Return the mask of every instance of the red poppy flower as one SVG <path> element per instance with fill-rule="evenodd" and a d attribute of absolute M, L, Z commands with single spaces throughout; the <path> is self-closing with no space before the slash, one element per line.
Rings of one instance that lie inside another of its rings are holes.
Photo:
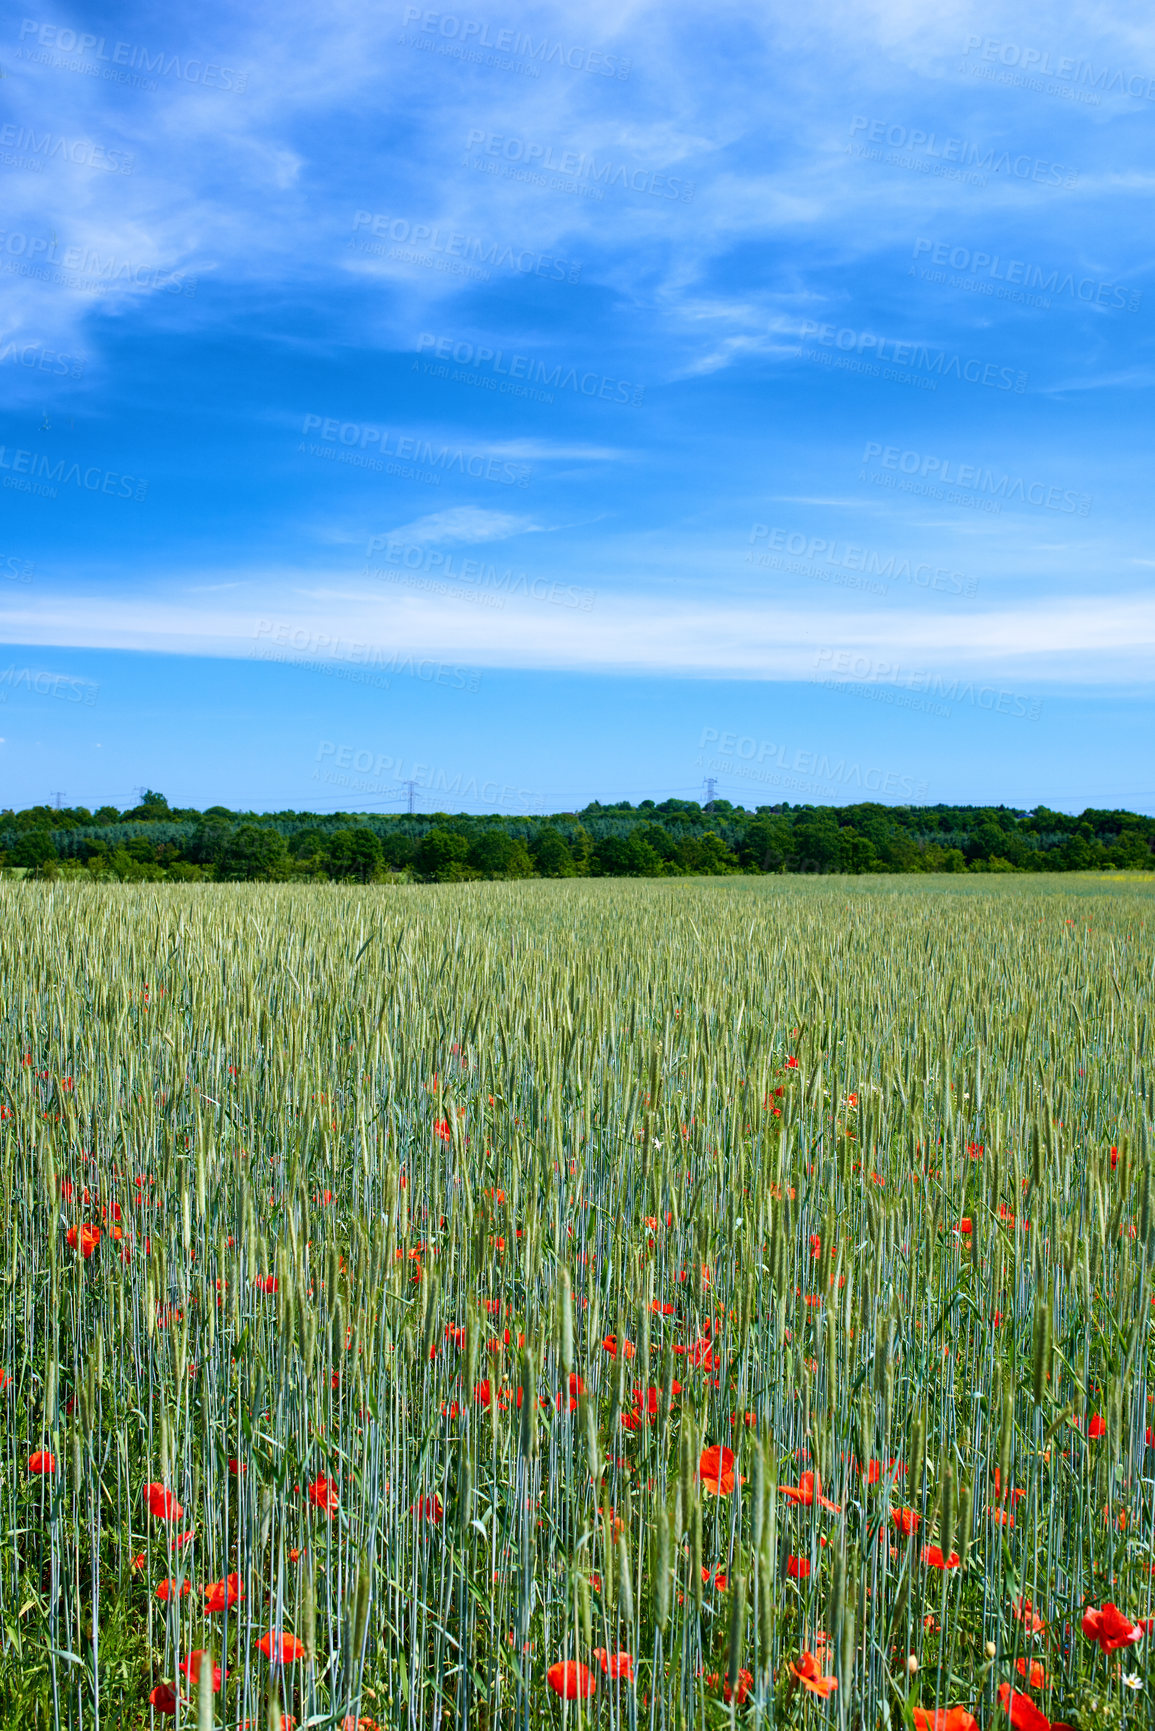
<path fill-rule="evenodd" d="M 922 1516 L 912 1508 L 904 1507 L 892 1510 L 890 1518 L 896 1525 L 903 1536 L 911 1536 L 916 1533 L 921 1523 Z"/>
<path fill-rule="evenodd" d="M 1018 1674 L 1026 1679 L 1030 1688 L 1042 1688 L 1046 1686 L 1046 1682 L 1044 1668 L 1041 1662 L 1037 1660 L 1028 1661 L 1026 1657 L 1019 1657 L 1015 1663 L 1015 1668 Z"/>
<path fill-rule="evenodd" d="M 699 1475 L 704 1489 L 715 1495 L 727 1495 L 733 1492 L 737 1483 L 745 1483 L 744 1479 L 733 1471 L 735 1457 L 733 1451 L 722 1445 L 711 1445 L 702 1452 L 699 1464 Z"/>
<path fill-rule="evenodd" d="M 568 1402 L 570 1411 L 576 1411 L 578 1407 L 578 1397 L 586 1391 L 586 1386 L 580 1374 L 574 1372 L 569 1374 L 568 1383 Z M 560 1412 L 564 1396 L 563 1395 L 559 1393 L 556 1404 Z"/>
<path fill-rule="evenodd" d="M 968 1710 L 960 1706 L 928 1710 L 918 1707 L 914 1707 L 914 1719 L 916 1731 L 978 1731 L 978 1721 Z"/>
<path fill-rule="evenodd" d="M 238 1573 L 232 1573 L 222 1580 L 212 1583 L 205 1587 L 206 1602 L 205 1609 L 207 1615 L 222 1612 L 244 1598 L 244 1588 L 240 1585 Z"/>
<path fill-rule="evenodd" d="M 607 1649 L 602 1648 L 594 1650 L 592 1655 L 599 1663 L 604 1674 L 612 1679 L 621 1677 L 628 1682 L 634 1681 L 632 1654 L 623 1650 L 612 1655 Z"/>
<path fill-rule="evenodd" d="M 331 1516 L 336 1512 L 339 1506 L 339 1498 L 335 1483 L 322 1474 L 307 1487 L 308 1498 L 315 1507 Z"/>
<path fill-rule="evenodd" d="M 101 1230 L 97 1225 L 84 1224 L 79 1227 L 71 1226 L 66 1233 L 66 1241 L 71 1248 L 78 1248 L 83 1259 L 88 1260 L 98 1247 L 101 1236 Z"/>
<path fill-rule="evenodd" d="M 812 1472 L 807 1472 L 800 1475 L 798 1487 L 780 1486 L 779 1493 L 796 1504 L 811 1506 L 816 1502 L 831 1512 L 841 1512 L 841 1506 L 830 1501 L 822 1495 L 820 1482 Z"/>
<path fill-rule="evenodd" d="M 195 1536 L 195 1529 L 189 1529 L 183 1533 L 171 1536 L 168 1541 L 169 1549 L 180 1548 L 192 1542 Z"/>
<path fill-rule="evenodd" d="M 28 1459 L 28 1471 L 35 1475 L 50 1475 L 56 1473 L 56 1463 L 54 1455 L 50 1451 L 40 1450 L 32 1453 Z"/>
<path fill-rule="evenodd" d="M 1030 1696 L 1012 1690 L 1009 1684 L 1003 1682 L 998 1689 L 1000 1702 L 1015 1731 L 1052 1731 L 1052 1723 L 1040 1710 Z"/>
<path fill-rule="evenodd" d="M 735 1687 L 732 1692 L 728 1676 L 723 1685 L 723 1696 L 726 1703 L 730 1703 L 732 1696 L 737 1705 L 743 1705 L 755 1681 L 752 1674 L 749 1670 L 741 1669 L 738 1674 Z"/>
<path fill-rule="evenodd" d="M 418 1497 L 410 1507 L 409 1512 L 417 1518 L 425 1520 L 433 1524 L 440 1524 L 443 1518 L 443 1506 L 439 1495 L 433 1494 L 425 1497 Z"/>
<path fill-rule="evenodd" d="M 675 1345 L 673 1351 L 678 1355 L 688 1357 L 691 1364 L 709 1372 L 718 1368 L 721 1360 L 715 1353 L 710 1339 L 699 1339 L 691 1345 Z"/>
<path fill-rule="evenodd" d="M 788 1055 L 785 1061 L 786 1068 L 798 1068 L 798 1061 L 796 1057 Z"/>
<path fill-rule="evenodd" d="M 271 1275 L 264 1277 L 257 1276 L 254 1280 L 254 1285 L 257 1290 L 269 1294 L 276 1293 L 280 1287 L 277 1277 Z"/>
<path fill-rule="evenodd" d="M 1107 1427 L 1102 1415 L 1096 1414 L 1089 1420 L 1087 1434 L 1090 1439 L 1098 1439 L 1105 1436 Z"/>
<path fill-rule="evenodd" d="M 144 1488 L 144 1497 L 150 1513 L 156 1518 L 173 1521 L 183 1518 L 184 1510 L 177 1500 L 174 1494 L 159 1483 L 148 1483 Z"/>
<path fill-rule="evenodd" d="M 789 1578 L 796 1579 L 807 1579 L 811 1572 L 811 1565 L 808 1559 L 793 1555 L 788 1555 L 786 1573 Z"/>
<path fill-rule="evenodd" d="M 587 1699 L 594 1693 L 595 1679 L 588 1667 L 576 1660 L 557 1661 L 547 1670 L 547 1683 L 563 1700 Z"/>
<path fill-rule="evenodd" d="M 619 1350 L 619 1344 L 615 1334 L 609 1334 L 602 1341 L 603 1348 L 611 1358 L 617 1358 Z M 636 1347 L 627 1340 L 622 1340 L 620 1348 L 622 1356 L 628 1360 L 636 1356 Z"/>
<path fill-rule="evenodd" d="M 1030 1633 L 1040 1633 L 1045 1627 L 1045 1620 L 1035 1611 L 1031 1600 L 1024 1597 L 1018 1597 L 1012 1603 L 1012 1615 L 1024 1625 Z"/>
<path fill-rule="evenodd" d="M 177 1708 L 177 1695 L 171 1686 L 167 1684 L 160 1684 L 153 1688 L 149 1696 L 149 1702 L 158 1712 L 167 1715 L 175 1715 Z"/>
<path fill-rule="evenodd" d="M 790 1669 L 793 1676 L 805 1690 L 826 1699 L 838 1686 L 836 1677 L 822 1675 L 820 1660 L 812 1653 L 808 1651 L 802 1653 L 798 1660 L 791 1663 Z"/>
<path fill-rule="evenodd" d="M 732 1691 L 728 1676 L 722 1682 L 724 1702 L 730 1704 L 732 1697 L 738 1705 L 743 1705 L 754 1683 L 753 1674 L 744 1669 L 739 1671 L 736 1688 Z M 716 1687 L 719 1681 L 719 1673 L 709 1673 L 705 1679 L 708 1686 Z"/>
<path fill-rule="evenodd" d="M 888 1477 L 892 1474 L 899 1476 L 905 1475 L 906 1471 L 905 1463 L 900 1460 L 892 1460 L 886 1463 L 875 1460 L 871 1460 L 867 1462 L 865 1470 L 860 1467 L 858 1469 L 868 1484 L 878 1483 L 884 1472 Z"/>
<path fill-rule="evenodd" d="M 951 1570 L 960 1566 L 960 1558 L 957 1552 L 953 1551 L 945 1559 L 941 1548 L 936 1545 L 925 1545 L 921 1554 L 924 1563 L 935 1568 Z"/>
<path fill-rule="evenodd" d="M 1105 1655 L 1131 1645 L 1143 1637 L 1144 1632 L 1143 1625 L 1130 1622 L 1113 1603 L 1107 1602 L 1099 1609 L 1088 1608 L 1084 1611 L 1081 1622 L 1083 1633 L 1089 1641 L 1097 1643 Z"/>
<path fill-rule="evenodd" d="M 278 1638 L 271 1630 L 261 1638 L 258 1644 L 259 1648 L 272 1663 L 289 1663 L 303 1657 L 305 1653 L 305 1646 L 294 1634 L 282 1633 Z"/>
<path fill-rule="evenodd" d="M 177 1669 L 186 1675 L 191 1683 L 196 1684 L 200 1681 L 202 1662 L 206 1655 L 206 1650 L 197 1649 L 192 1651 Z M 223 1677 L 227 1675 L 218 1663 L 214 1662 L 212 1668 L 212 1686 L 214 1693 L 219 1693 Z"/>
<path fill-rule="evenodd" d="M 236 1459 L 230 1458 L 228 1461 L 228 1470 L 231 1475 L 239 1477 L 247 1473 L 248 1469 L 247 1465 L 240 1464 Z"/>

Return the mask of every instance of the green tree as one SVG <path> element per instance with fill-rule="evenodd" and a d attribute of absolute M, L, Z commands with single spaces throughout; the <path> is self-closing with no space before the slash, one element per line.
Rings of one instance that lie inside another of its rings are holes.
<path fill-rule="evenodd" d="M 791 869 L 801 872 L 837 872 L 841 869 L 842 855 L 838 826 L 834 818 L 828 811 L 803 808 L 793 825 Z"/>
<path fill-rule="evenodd" d="M 657 854 L 663 862 L 664 868 L 668 871 L 672 866 L 676 871 L 677 849 L 676 843 L 667 830 L 658 824 L 651 822 L 639 827 L 634 833 Z"/>
<path fill-rule="evenodd" d="M 575 863 L 569 846 L 560 832 L 551 826 L 546 826 L 539 831 L 531 844 L 531 852 L 537 872 L 544 877 L 569 877 L 575 875 Z"/>
<path fill-rule="evenodd" d="M 433 827 L 422 837 L 415 851 L 413 862 L 415 871 L 422 881 L 430 882 L 437 881 L 446 882 L 461 881 L 474 875 L 473 869 L 468 865 L 469 843 L 465 836 L 439 827 Z"/>
<path fill-rule="evenodd" d="M 1150 845 L 1139 830 L 1125 827 L 1107 850 L 1110 863 L 1119 868 L 1132 870 L 1150 869 L 1155 860 Z"/>
<path fill-rule="evenodd" d="M 404 834 L 394 833 L 382 838 L 382 851 L 384 863 L 393 870 L 399 870 L 410 865 L 414 858 L 416 843 L 413 837 Z"/>
<path fill-rule="evenodd" d="M 19 837 L 9 855 L 12 864 L 32 869 L 42 868 L 57 861 L 57 851 L 51 832 L 46 828 L 36 828 L 27 831 Z"/>
<path fill-rule="evenodd" d="M 280 881 L 290 876 L 291 858 L 286 842 L 279 832 L 269 827 L 244 823 L 231 833 L 222 851 L 218 870 L 221 879 L 236 881 Z"/>
<path fill-rule="evenodd" d="M 139 805 L 126 813 L 124 817 L 134 820 L 163 819 L 171 815 L 167 798 L 162 794 L 149 789 L 144 791 Z"/>
<path fill-rule="evenodd" d="M 381 844 L 372 830 L 363 827 L 343 828 L 332 832 L 328 838 L 325 856 L 326 867 L 332 877 L 367 882 L 383 863 Z"/>
<path fill-rule="evenodd" d="M 738 855 L 742 868 L 748 871 L 775 872 L 782 868 L 791 850 L 791 831 L 789 821 L 780 815 L 759 819 L 749 825 L 739 846 Z"/>
<path fill-rule="evenodd" d="M 627 837 L 611 836 L 603 837 L 595 844 L 593 865 L 597 875 L 650 876 L 662 875 L 662 861 L 653 848 L 635 832 Z"/>
<path fill-rule="evenodd" d="M 878 872 L 886 868 L 879 857 L 874 843 L 868 835 L 859 834 L 855 828 L 848 826 L 839 831 L 843 867 L 847 872 L 855 874 Z"/>
<path fill-rule="evenodd" d="M 193 836 L 189 849 L 189 857 L 195 862 L 220 868 L 231 836 L 231 824 L 226 817 L 206 814 Z"/>
<path fill-rule="evenodd" d="M 685 871 L 700 875 L 722 875 L 735 869 L 736 862 L 721 838 L 711 830 L 699 836 L 683 838 L 677 845 L 676 855 L 678 863 Z"/>

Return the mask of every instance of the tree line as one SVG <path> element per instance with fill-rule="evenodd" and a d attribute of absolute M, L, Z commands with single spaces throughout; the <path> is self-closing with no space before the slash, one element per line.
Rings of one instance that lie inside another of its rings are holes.
<path fill-rule="evenodd" d="M 1039 806 L 1028 812 L 1001 806 L 889 806 L 868 802 L 842 807 L 782 804 L 748 809 L 720 798 L 705 807 L 694 801 L 591 803 L 579 810 L 543 816 L 449 814 L 263 813 L 172 807 L 164 795 L 149 790 L 133 809 L 38 806 L 0 812 L 0 867 L 20 875 L 129 881 L 452 881 L 529 877 L 722 875 L 732 873 L 871 873 L 1141 870 L 1155 867 L 1155 819 L 1126 811 L 1088 809 L 1075 816 Z"/>

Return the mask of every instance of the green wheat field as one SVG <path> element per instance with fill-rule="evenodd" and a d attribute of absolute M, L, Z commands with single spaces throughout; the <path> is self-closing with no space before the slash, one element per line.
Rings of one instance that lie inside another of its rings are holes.
<path fill-rule="evenodd" d="M 934 1728 L 1151 1725 L 1155 1712 L 1145 1621 L 1155 1613 L 1152 1337 L 1153 896 L 1150 882 L 1022 876 L 484 883 L 422 887 L 2 884 L 0 1725 L 7 1727 L 527 1727 L 878 1726 Z"/>

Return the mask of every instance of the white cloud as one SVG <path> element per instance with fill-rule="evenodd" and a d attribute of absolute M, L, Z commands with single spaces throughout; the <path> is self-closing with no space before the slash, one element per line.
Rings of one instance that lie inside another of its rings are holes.
<path fill-rule="evenodd" d="M 424 516 L 386 531 L 391 539 L 413 543 L 432 543 L 457 542 L 473 544 L 506 539 L 515 535 L 541 531 L 543 526 L 524 516 L 474 507 L 462 506 Z"/>
<path fill-rule="evenodd" d="M 798 597 L 785 607 L 720 596 L 708 602 L 601 592 L 588 613 L 511 594 L 502 609 L 482 609 L 392 584 L 380 597 L 332 585 L 300 589 L 295 572 L 264 573 L 264 593 L 255 606 L 212 612 L 163 600 L 117 601 L 78 596 L 22 600 L 6 610 L 0 637 L 18 642 L 278 660 L 364 662 L 368 653 L 400 651 L 485 666 L 780 681 L 845 676 L 883 680 L 882 663 L 911 674 L 930 669 L 978 678 L 1096 686 L 1147 674 L 1155 638 L 1155 598 L 1108 595 L 1069 598 L 1041 610 L 1033 606 L 942 611 L 831 613 Z"/>

